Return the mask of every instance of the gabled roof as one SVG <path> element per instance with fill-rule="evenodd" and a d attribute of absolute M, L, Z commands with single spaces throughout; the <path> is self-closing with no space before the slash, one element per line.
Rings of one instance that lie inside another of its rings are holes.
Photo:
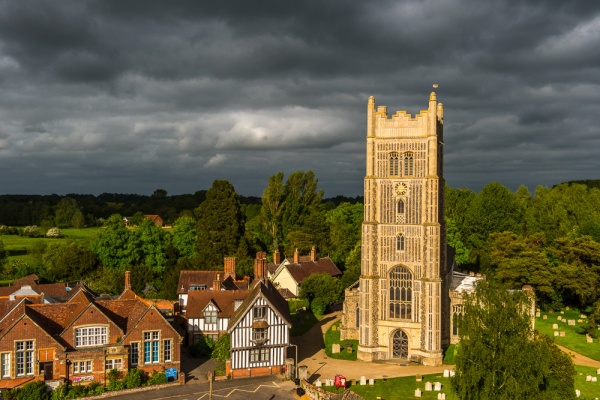
<path fill-rule="evenodd" d="M 315 261 L 306 261 L 298 263 L 285 263 L 283 261 L 273 278 L 274 281 L 285 268 L 297 283 L 297 284 L 301 284 L 304 279 L 313 274 L 318 273 L 325 273 L 333 277 L 341 275 L 341 272 L 329 257 L 321 258 Z"/>
<path fill-rule="evenodd" d="M 181 270 L 178 285 L 178 294 L 186 294 L 191 291 L 189 290 L 191 285 L 195 285 L 202 284 L 206 285 L 206 290 L 212 288 L 213 282 L 216 278 L 216 274 L 220 274 L 222 277 L 224 273 L 223 271 L 210 271 L 188 270 Z"/>
<path fill-rule="evenodd" d="M 29 275 L 19 278 L 13 281 L 12 286 L 34 285 L 38 285 L 39 277 L 35 274 L 29 274 Z"/>
<path fill-rule="evenodd" d="M 229 321 L 228 332 L 231 332 L 240 321 L 245 314 L 252 308 L 258 297 L 262 296 L 278 316 L 290 327 L 292 324 L 287 301 L 283 298 L 273 284 L 268 281 L 266 285 L 262 281 L 258 281 L 246 299 L 238 309 L 234 313 Z"/>
<path fill-rule="evenodd" d="M 122 330 L 124 334 L 128 333 L 137 323 L 149 307 L 137 298 L 133 300 L 97 300 L 96 303 L 97 307 Z"/>
<path fill-rule="evenodd" d="M 33 320 L 43 329 L 51 335 L 60 335 L 81 313 L 87 306 L 87 303 L 55 303 L 53 304 L 31 304 L 26 307 L 26 314 Z"/>
<path fill-rule="evenodd" d="M 190 291 L 188 294 L 188 299 L 186 313 L 186 318 L 204 318 L 204 308 L 212 301 L 217 307 L 220 310 L 217 316 L 220 318 L 228 318 L 232 316 L 234 312 L 235 302 L 243 300 L 248 296 L 249 291 L 245 290 L 228 290 L 226 291 Z"/>
<path fill-rule="evenodd" d="M 60 283 L 38 284 L 30 280 L 31 275 L 22 279 L 28 278 L 29 282 L 21 281 L 18 286 L 16 285 L 12 286 L 0 287 L 0 296 L 8 296 L 25 288 L 26 288 L 38 294 L 44 293 L 46 297 L 59 301 L 68 301 L 77 290 L 78 289 L 83 286 L 80 282 L 70 286 L 68 283 Z"/>

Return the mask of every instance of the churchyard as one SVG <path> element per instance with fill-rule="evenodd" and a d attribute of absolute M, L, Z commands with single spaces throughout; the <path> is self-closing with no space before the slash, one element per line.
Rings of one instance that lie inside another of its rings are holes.
<path fill-rule="evenodd" d="M 596 338 L 591 338 L 585 334 L 582 327 L 586 322 L 586 314 L 577 309 L 570 308 L 552 312 L 541 312 L 536 316 L 535 327 L 539 332 L 545 334 L 554 339 L 555 343 L 595 360 L 600 361 L 600 330 Z"/>
<path fill-rule="evenodd" d="M 337 359 L 350 360 L 354 361 L 357 360 L 357 356 L 358 340 L 348 340 L 340 341 L 340 331 L 341 321 L 337 320 L 327 331 L 324 336 L 325 350 L 327 356 Z"/>

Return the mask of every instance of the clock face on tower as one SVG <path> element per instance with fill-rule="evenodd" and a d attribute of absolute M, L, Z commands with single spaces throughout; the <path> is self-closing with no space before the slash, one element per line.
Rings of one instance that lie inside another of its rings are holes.
<path fill-rule="evenodd" d="M 395 185 L 395 191 L 397 195 L 405 195 L 407 192 L 407 184 L 403 182 L 402 182 Z"/>

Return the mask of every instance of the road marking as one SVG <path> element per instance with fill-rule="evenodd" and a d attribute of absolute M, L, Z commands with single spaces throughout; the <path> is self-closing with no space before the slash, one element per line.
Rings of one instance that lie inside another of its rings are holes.
<path fill-rule="evenodd" d="M 271 388 L 277 388 L 281 387 L 275 382 L 272 382 L 271 381 L 272 385 L 262 384 L 257 387 L 253 390 L 249 390 L 237 388 L 229 389 L 230 388 L 225 389 L 213 390 L 212 396 L 214 397 L 227 398 L 236 392 L 255 393 L 262 387 Z M 208 391 L 201 396 L 196 400 L 201 400 L 209 396 Z M 227 394 L 223 395 L 217 394 L 214 392 L 225 391 L 230 390 Z M 249 386 L 251 385 L 246 385 Z"/>

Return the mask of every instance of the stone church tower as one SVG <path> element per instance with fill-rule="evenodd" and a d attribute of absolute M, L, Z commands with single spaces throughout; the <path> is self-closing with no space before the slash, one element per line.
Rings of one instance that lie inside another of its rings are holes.
<path fill-rule="evenodd" d="M 447 340 L 442 315 L 449 289 L 443 279 L 447 276 L 445 227 L 443 212 L 444 191 L 443 168 L 443 105 L 437 102 L 436 92 L 431 92 L 428 108 L 415 116 L 399 111 L 389 118 L 385 106 L 376 106 L 373 96 L 368 99 L 367 124 L 366 174 L 364 181 L 364 219 L 362 227 L 362 250 L 361 275 L 356 294 L 359 306 L 355 321 L 359 339 L 358 358 L 364 361 L 395 359 L 417 360 L 426 365 L 440 365 L 442 361 L 442 341 Z"/>

